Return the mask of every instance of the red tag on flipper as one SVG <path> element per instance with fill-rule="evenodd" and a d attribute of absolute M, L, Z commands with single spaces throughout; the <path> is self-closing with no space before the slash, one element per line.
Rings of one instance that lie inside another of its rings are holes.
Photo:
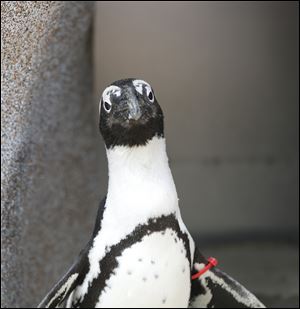
<path fill-rule="evenodd" d="M 207 271 L 212 268 L 216 266 L 218 263 L 217 259 L 212 257 L 209 257 L 207 260 L 208 262 L 200 271 L 193 275 L 192 276 L 192 280 L 194 280 L 198 278 Z"/>

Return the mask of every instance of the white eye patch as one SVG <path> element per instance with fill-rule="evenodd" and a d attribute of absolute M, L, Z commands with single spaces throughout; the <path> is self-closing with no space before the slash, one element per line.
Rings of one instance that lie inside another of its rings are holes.
<path fill-rule="evenodd" d="M 104 90 L 102 94 L 102 99 L 100 100 L 99 107 L 99 115 L 101 111 L 101 104 L 103 101 L 103 108 L 107 111 L 105 112 L 110 112 L 110 111 L 112 104 L 110 98 L 112 94 L 119 97 L 121 94 L 121 88 L 117 86 L 111 85 Z M 110 109 L 109 107 L 110 105 Z"/>
<path fill-rule="evenodd" d="M 154 102 L 154 95 L 151 87 L 148 83 L 143 80 L 133 80 L 133 84 L 136 90 L 136 91 L 142 95 L 143 93 L 143 87 L 147 88 L 146 89 L 146 92 L 147 96 L 151 102 Z"/>

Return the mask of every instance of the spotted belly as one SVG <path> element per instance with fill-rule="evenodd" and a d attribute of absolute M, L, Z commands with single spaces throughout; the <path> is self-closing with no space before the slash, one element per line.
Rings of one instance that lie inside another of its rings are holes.
<path fill-rule="evenodd" d="M 114 270 L 112 274 L 106 282 L 104 288 L 100 294 L 96 307 L 100 308 L 103 307 L 161 307 L 187 307 L 190 294 L 190 267 L 184 242 L 177 234 L 174 230 L 169 228 L 164 231 L 155 232 L 144 236 L 140 241 L 125 249 L 120 256 L 117 257 L 118 266 Z"/>

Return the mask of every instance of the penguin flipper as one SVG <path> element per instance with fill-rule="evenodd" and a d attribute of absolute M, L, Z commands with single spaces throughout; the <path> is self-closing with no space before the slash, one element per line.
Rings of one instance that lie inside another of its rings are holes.
<path fill-rule="evenodd" d="M 87 272 L 89 267 L 88 254 L 91 245 L 94 238 L 101 228 L 101 224 L 105 208 L 106 196 L 105 196 L 100 203 L 97 214 L 96 222 L 92 236 L 90 240 L 85 247 L 80 253 L 76 260 L 67 272 L 55 286 L 49 292 L 38 306 L 38 308 L 57 308 L 66 301 L 68 297 L 75 288 L 81 283 L 82 279 Z"/>
<path fill-rule="evenodd" d="M 265 308 L 265 306 L 251 293 L 244 287 L 225 273 L 215 267 L 209 270 L 199 277 L 191 282 L 191 294 L 189 307 L 192 308 Z M 207 260 L 203 257 L 197 248 L 196 248 L 194 257 L 192 273 L 197 273 L 199 270 L 199 264 L 206 264 Z"/>
<path fill-rule="evenodd" d="M 67 272 L 60 280 L 49 292 L 38 306 L 38 308 L 59 308 L 62 303 L 63 303 L 78 284 L 81 276 L 79 275 L 83 273 L 84 268 L 88 266 L 87 261 L 87 254 L 89 250 L 90 246 L 90 241 L 86 246 L 80 253 L 77 259 L 70 268 Z"/>

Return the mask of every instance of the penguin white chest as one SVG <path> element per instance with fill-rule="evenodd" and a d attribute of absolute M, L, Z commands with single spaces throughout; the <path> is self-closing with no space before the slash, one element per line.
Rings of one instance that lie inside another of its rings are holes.
<path fill-rule="evenodd" d="M 130 247 L 125 249 L 117 259 L 118 266 L 107 281 L 105 289 L 102 292 L 96 307 L 170 307 L 187 307 L 190 295 L 190 267 L 185 247 L 183 242 L 171 228 L 164 231 L 154 232 L 143 237 L 141 241 L 134 244 Z"/>

